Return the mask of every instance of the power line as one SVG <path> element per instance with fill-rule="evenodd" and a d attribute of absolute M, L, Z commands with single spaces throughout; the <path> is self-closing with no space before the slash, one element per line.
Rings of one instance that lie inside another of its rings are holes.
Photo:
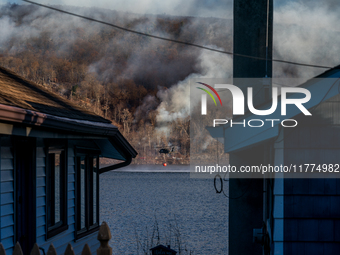
<path fill-rule="evenodd" d="M 254 179 L 250 179 L 250 180 L 246 188 L 242 193 L 242 194 L 235 197 L 231 197 L 224 192 L 223 185 L 223 181 L 229 181 L 229 177 L 228 180 L 225 179 L 227 172 L 222 180 L 222 178 L 219 174 L 215 175 L 214 180 L 214 186 L 216 193 L 223 193 L 223 195 L 229 199 L 239 199 L 243 197 L 249 190 L 250 186 L 251 187 L 253 180 Z M 220 180 L 221 187 L 219 191 L 217 188 L 216 181 L 218 177 Z"/>
<path fill-rule="evenodd" d="M 84 19 L 102 24 L 106 25 L 128 32 L 161 40 L 176 43 L 203 49 L 224 54 L 226 54 L 241 57 L 267 61 L 269 59 L 265 58 L 259 57 L 241 54 L 235 53 L 228 51 L 219 50 L 192 43 L 171 39 L 150 34 L 137 31 L 123 27 L 103 21 L 84 16 L 56 8 L 46 5 L 27 0 L 22 1 L 29 3 L 56 11 L 66 14 Z M 283 63 L 301 66 L 319 68 L 331 69 L 333 67 L 318 65 L 308 64 L 295 62 L 276 59 L 272 59 L 273 62 Z"/>

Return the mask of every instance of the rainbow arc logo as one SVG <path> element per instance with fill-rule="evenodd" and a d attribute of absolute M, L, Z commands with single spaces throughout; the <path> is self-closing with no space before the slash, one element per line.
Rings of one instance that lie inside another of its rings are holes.
<path fill-rule="evenodd" d="M 222 107 L 222 102 L 220 97 L 216 90 L 211 86 L 207 84 L 199 82 L 197 82 L 197 83 L 205 86 L 215 93 L 215 94 L 219 100 L 219 101 Z M 215 104 L 216 107 L 217 105 L 216 101 L 214 97 L 211 93 L 211 92 L 205 89 L 198 87 L 197 88 L 204 91 L 208 94 L 210 95 L 210 96 L 213 100 Z"/>
<path fill-rule="evenodd" d="M 207 99 L 206 94 L 202 94 L 201 101 L 201 113 L 202 115 L 206 115 L 207 111 Z M 202 85 L 206 87 L 212 91 L 217 97 L 222 107 L 222 102 L 220 97 L 216 90 L 211 86 L 207 84 L 201 82 L 197 82 L 197 83 Z M 196 88 L 201 90 L 207 93 L 213 100 L 215 104 L 216 107 L 217 105 L 216 101 L 212 93 L 208 90 L 200 87 L 196 87 Z"/>

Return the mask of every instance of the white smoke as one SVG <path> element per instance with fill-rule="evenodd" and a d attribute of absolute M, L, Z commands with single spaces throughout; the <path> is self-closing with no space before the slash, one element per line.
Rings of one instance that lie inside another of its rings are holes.
<path fill-rule="evenodd" d="M 340 64 L 339 58 L 340 52 L 340 37 L 340 29 L 334 24 L 338 24 L 340 20 L 338 13 L 337 8 L 330 9 L 330 5 L 323 1 L 318 4 L 306 3 L 301 2 L 291 2 L 276 9 L 274 13 L 274 58 L 303 63 L 328 66 L 332 67 Z M 306 67 L 276 63 L 274 61 L 273 68 L 273 78 L 284 78 L 289 77 L 300 78 L 300 83 L 317 75 L 328 69 Z"/>
<path fill-rule="evenodd" d="M 185 118 L 190 115 L 190 82 L 192 79 L 203 78 L 222 78 L 226 79 L 232 76 L 232 59 L 230 56 L 203 50 L 200 55 L 198 64 L 200 65 L 203 71 L 202 74 L 193 73 L 184 80 L 166 90 L 159 91 L 158 96 L 161 100 L 161 104 L 159 106 L 157 110 L 158 114 L 156 119 L 158 123 L 171 122 L 179 118 Z"/>
<path fill-rule="evenodd" d="M 53 0 L 48 2 L 51 4 L 57 4 L 84 7 L 95 7 L 134 13 L 145 14 L 164 14 L 178 16 L 199 16 L 210 17 L 230 18 L 232 11 L 232 0 L 222 1 L 213 1 L 191 0 L 184 1 L 180 0 L 168 0 L 164 1 L 154 0 L 118 0 L 114 1 L 106 0 L 95 1 L 89 0 Z"/>
<path fill-rule="evenodd" d="M 274 58 L 290 61 L 317 65 L 334 66 L 339 65 L 340 45 L 340 30 L 336 25 L 340 20 L 337 11 L 332 11 L 328 5 L 316 4 L 309 6 L 307 2 L 299 1 L 301 2 L 289 2 L 280 6 L 274 10 Z M 160 123 L 171 122 L 179 118 L 186 118 L 190 113 L 190 105 L 189 101 L 190 89 L 189 83 L 192 78 L 225 78 L 232 75 L 232 58 L 221 54 L 202 51 L 199 59 L 204 71 L 202 74 L 192 74 L 182 81 L 167 90 L 160 91 L 158 95 L 161 101 L 158 111 L 157 121 Z M 278 63 L 273 63 L 273 78 L 297 78 L 297 85 L 323 72 L 328 69 L 307 67 Z M 160 130 L 164 131 L 164 127 Z"/>
<path fill-rule="evenodd" d="M 339 23 L 338 8 L 335 8 L 337 1 L 329 0 L 320 2 L 316 1 L 301 1 L 282 3 L 275 8 L 274 15 L 274 58 L 298 62 L 330 66 L 339 65 L 338 57 L 340 53 L 340 29 L 335 25 Z M 167 90 L 160 91 L 158 95 L 162 102 L 158 108 L 159 115 L 157 117 L 157 122 L 170 122 L 178 118 L 184 118 L 189 115 L 189 81 L 193 78 L 224 78 L 232 75 L 232 59 L 226 55 L 205 51 L 201 51 L 198 65 L 201 65 L 203 71 L 201 74 L 193 73 Z M 96 32 L 101 25 L 87 22 L 80 22 L 79 18 L 69 17 L 65 20 L 63 14 L 53 13 L 42 8 L 36 8 L 30 15 L 26 15 L 20 26 L 4 15 L 0 20 L 1 33 L 0 42 L 0 48 L 8 39 L 39 37 L 41 31 L 48 30 L 54 43 L 66 32 L 66 36 L 70 36 L 74 28 L 82 27 L 87 35 Z M 118 0 L 114 5 L 109 1 L 96 1 L 96 6 L 111 9 L 126 10 L 139 13 L 161 13 L 176 14 L 176 10 L 181 9 L 176 15 L 190 15 L 191 12 L 198 16 L 208 10 L 206 17 L 209 13 L 214 12 L 214 17 L 219 16 L 220 11 L 225 11 L 218 2 L 214 1 L 210 5 L 198 0 L 191 0 L 184 3 L 178 0 L 168 1 L 143 0 L 138 2 L 130 0 Z M 314 68 L 274 63 L 274 78 L 289 77 L 308 79 L 326 70 Z M 141 66 L 146 61 L 133 55 L 130 59 L 126 71 L 126 77 L 131 73 L 136 73 L 136 66 Z M 206 30 L 202 37 L 217 38 L 222 34 L 223 26 L 220 30 L 215 28 Z M 70 0 L 66 4 L 77 6 L 92 6 L 90 1 L 84 1 Z M 133 28 L 135 29 L 148 32 L 154 32 L 152 26 L 143 27 L 142 23 Z M 112 19 L 107 21 L 114 23 L 117 18 L 123 26 L 125 22 L 121 21 L 122 15 L 118 17 L 111 15 Z M 65 45 L 59 45 L 60 51 L 69 47 L 72 41 Z M 91 71 L 95 70 L 102 60 L 90 66 Z M 225 13 L 231 14 L 232 1 L 226 1 L 230 8 Z M 20 46 L 17 42 L 10 51 L 18 51 Z M 164 42 L 152 40 L 150 47 Z M 114 62 L 110 63 L 107 74 L 115 67 Z M 66 2 L 55 0 L 48 4 L 62 4 Z M 171 72 L 171 66 L 163 65 L 167 72 Z M 189 28 L 196 26 L 194 21 Z M 1 0 L 0 4 L 7 1 Z M 149 17 L 150 24 L 153 20 Z M 141 54 L 136 51 L 136 56 Z M 100 75 L 105 76 L 105 71 Z M 198 40 L 198 44 L 203 43 Z M 20 40 L 11 40 L 15 42 Z"/>

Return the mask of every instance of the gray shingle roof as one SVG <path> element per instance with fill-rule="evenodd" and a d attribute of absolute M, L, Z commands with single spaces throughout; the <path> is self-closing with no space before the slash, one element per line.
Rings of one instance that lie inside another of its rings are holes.
<path fill-rule="evenodd" d="M 52 115 L 60 117 L 64 117 L 72 119 L 83 120 L 94 122 L 111 123 L 110 121 L 99 116 L 94 113 L 80 107 L 74 103 L 64 98 L 59 95 L 48 90 L 42 86 L 28 80 L 5 68 L 0 67 L 0 104 L 8 105 L 38 112 Z"/>

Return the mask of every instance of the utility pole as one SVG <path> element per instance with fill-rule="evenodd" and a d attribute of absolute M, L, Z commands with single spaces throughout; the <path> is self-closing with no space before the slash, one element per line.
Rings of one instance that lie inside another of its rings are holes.
<path fill-rule="evenodd" d="M 238 56 L 234 56 L 233 63 L 233 83 L 239 87 L 246 95 L 249 82 L 244 78 L 257 78 L 252 81 L 254 100 L 254 106 L 259 105 L 266 101 L 271 93 L 272 61 L 273 15 L 273 0 L 234 0 L 234 36 L 233 43 L 234 53 L 256 57 L 250 58 Z M 263 179 L 237 179 L 229 178 L 229 220 L 229 255 L 263 255 L 262 246 L 253 242 L 253 229 L 261 228 L 263 223 Z M 231 165 L 236 166 L 251 164 L 260 160 L 246 151 L 229 154 Z M 261 58 L 268 60 L 261 60 L 255 58 Z"/>

